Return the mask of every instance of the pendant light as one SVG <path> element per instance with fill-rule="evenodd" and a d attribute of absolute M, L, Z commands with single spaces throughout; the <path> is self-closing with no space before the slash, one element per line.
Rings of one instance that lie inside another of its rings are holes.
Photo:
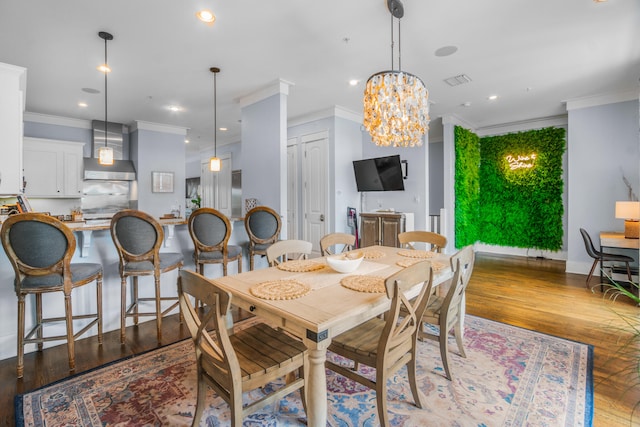
<path fill-rule="evenodd" d="M 391 70 L 379 72 L 371 76 L 367 81 L 364 96 L 364 126 L 370 134 L 373 142 L 379 146 L 410 147 L 422 145 L 422 137 L 428 129 L 429 118 L 428 113 L 428 91 L 420 78 L 412 74 L 402 71 L 401 66 L 400 31 L 400 19 L 404 14 L 403 6 L 400 0 L 387 0 L 387 6 L 391 15 Z M 398 18 L 398 69 L 394 70 L 394 51 L 393 28 L 394 18 Z"/>
<path fill-rule="evenodd" d="M 214 107 L 214 119 L 213 123 L 214 127 L 214 156 L 210 158 L 209 165 L 210 163 L 210 171 L 217 172 L 221 171 L 221 159 L 217 157 L 217 138 L 216 140 L 217 132 L 217 102 L 216 95 L 217 91 L 216 84 L 216 75 L 220 72 L 220 68 L 215 67 L 211 67 L 209 71 L 213 73 L 214 79 L 214 89 L 213 93 Z"/>
<path fill-rule="evenodd" d="M 108 128 L 107 111 L 108 102 L 107 93 L 107 75 L 111 70 L 108 65 L 107 58 L 107 41 L 113 39 L 112 34 L 102 31 L 97 34 L 104 40 L 105 46 L 104 54 L 105 58 L 104 64 L 97 68 L 104 73 L 104 90 L 105 108 L 104 115 L 105 113 L 104 126 L 104 146 L 99 148 L 98 153 L 98 164 L 107 166 L 113 165 L 114 161 L 113 149 L 107 145 L 107 126 Z"/>

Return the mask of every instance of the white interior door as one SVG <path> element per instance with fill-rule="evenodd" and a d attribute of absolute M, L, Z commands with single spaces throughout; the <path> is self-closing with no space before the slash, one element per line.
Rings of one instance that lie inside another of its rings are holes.
<path fill-rule="evenodd" d="M 303 172 L 304 236 L 304 240 L 310 241 L 313 245 L 312 250 L 316 255 L 320 253 L 319 240 L 326 234 L 328 227 L 328 138 L 328 132 L 322 132 L 304 136 L 301 139 L 304 151 Z"/>
<path fill-rule="evenodd" d="M 290 138 L 287 143 L 287 235 L 289 239 L 298 239 L 299 216 L 298 213 L 298 159 L 297 152 L 298 148 L 297 143 L 297 138 Z"/>

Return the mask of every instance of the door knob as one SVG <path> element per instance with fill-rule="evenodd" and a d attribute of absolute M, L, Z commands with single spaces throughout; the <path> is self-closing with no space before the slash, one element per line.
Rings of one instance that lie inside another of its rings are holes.
<path fill-rule="evenodd" d="M 321 214 L 320 216 L 320 220 L 322 223 L 325 219 L 324 214 Z"/>

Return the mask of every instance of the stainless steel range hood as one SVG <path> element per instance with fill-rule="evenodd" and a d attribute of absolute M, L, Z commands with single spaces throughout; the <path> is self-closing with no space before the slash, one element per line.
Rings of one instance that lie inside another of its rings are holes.
<path fill-rule="evenodd" d="M 113 149 L 114 155 L 114 164 L 109 166 L 99 165 L 97 157 L 97 150 L 105 144 L 105 121 L 93 120 L 92 123 L 93 136 L 92 141 L 92 150 L 93 156 L 90 158 L 84 158 L 84 179 L 89 180 L 124 180 L 131 181 L 136 179 L 136 172 L 132 161 L 124 159 L 124 125 L 119 123 L 114 123 L 108 122 L 106 128 L 106 140 L 109 147 Z"/>
<path fill-rule="evenodd" d="M 114 160 L 114 165 L 106 166 L 98 164 L 98 159 L 94 158 L 84 158 L 84 179 L 89 180 L 122 180 L 131 181 L 136 179 L 136 172 L 133 163 L 129 160 Z"/>

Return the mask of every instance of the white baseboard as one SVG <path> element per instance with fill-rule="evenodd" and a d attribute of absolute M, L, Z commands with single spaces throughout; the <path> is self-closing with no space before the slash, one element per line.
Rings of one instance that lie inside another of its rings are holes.
<path fill-rule="evenodd" d="M 536 249 L 517 248 L 483 244 L 478 242 L 474 247 L 477 252 L 481 252 L 504 255 L 511 255 L 529 257 L 541 257 L 546 259 L 561 260 L 567 260 L 567 253 L 564 251 L 551 251 Z"/>

